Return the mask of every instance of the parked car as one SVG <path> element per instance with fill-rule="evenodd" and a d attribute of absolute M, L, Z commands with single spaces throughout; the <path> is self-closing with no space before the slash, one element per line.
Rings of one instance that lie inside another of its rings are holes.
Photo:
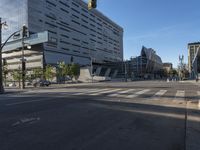
<path fill-rule="evenodd" d="M 33 81 L 33 85 L 34 87 L 41 86 L 39 87 L 47 86 L 51 85 L 51 82 L 47 80 L 39 79 L 41 80 L 37 80 Z"/>

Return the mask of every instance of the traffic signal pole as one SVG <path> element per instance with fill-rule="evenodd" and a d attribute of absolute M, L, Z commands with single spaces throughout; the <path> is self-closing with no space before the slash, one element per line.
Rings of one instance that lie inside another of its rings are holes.
<path fill-rule="evenodd" d="M 22 56 L 21 60 L 22 64 L 22 84 L 21 89 L 25 89 L 25 66 L 24 53 L 24 37 L 22 37 Z"/>
<path fill-rule="evenodd" d="M 25 75 L 26 65 L 26 61 L 24 57 L 24 46 L 25 48 L 24 38 L 28 36 L 27 33 L 28 35 L 28 28 L 24 25 L 23 24 L 22 33 L 22 56 L 21 60 L 22 64 L 22 69 L 21 67 L 22 71 L 22 84 L 21 89 L 25 89 Z"/>

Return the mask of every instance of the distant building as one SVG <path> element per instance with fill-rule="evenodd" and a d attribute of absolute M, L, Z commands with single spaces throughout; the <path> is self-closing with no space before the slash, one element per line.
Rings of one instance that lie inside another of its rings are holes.
<path fill-rule="evenodd" d="M 195 42 L 197 43 L 189 43 L 188 46 L 188 67 L 191 79 L 192 78 L 196 78 L 200 72 L 200 42 Z"/>
<path fill-rule="evenodd" d="M 167 70 L 167 72 L 168 72 L 173 69 L 173 64 L 171 63 L 163 63 L 163 69 Z"/>
<path fill-rule="evenodd" d="M 133 76 L 137 78 L 159 78 L 161 74 L 161 70 L 163 69 L 163 66 L 161 58 L 156 54 L 156 51 L 151 48 L 147 48 L 143 46 L 141 52 L 140 56 L 133 58 L 131 58 L 129 65 L 130 71 L 132 75 Z"/>

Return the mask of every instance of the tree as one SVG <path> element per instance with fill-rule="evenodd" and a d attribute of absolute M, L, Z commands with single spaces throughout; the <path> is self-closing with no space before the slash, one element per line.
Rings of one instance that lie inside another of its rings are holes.
<path fill-rule="evenodd" d="M 20 67 L 17 69 L 12 71 L 12 76 L 14 80 L 14 83 L 16 80 L 19 84 L 19 87 L 21 87 L 21 81 L 22 77 L 21 72 L 21 68 Z"/>
<path fill-rule="evenodd" d="M 73 75 L 72 77 L 71 65 L 67 64 L 69 65 L 66 65 L 65 71 L 67 76 L 70 76 L 72 79 Z"/>
<path fill-rule="evenodd" d="M 72 77 L 76 78 L 74 79 L 77 80 L 80 74 L 80 66 L 77 64 L 72 64 L 70 68 L 72 69 L 70 69 L 71 71 Z"/>
<path fill-rule="evenodd" d="M 6 83 L 8 72 L 8 65 L 6 63 L 3 67 L 3 76 L 4 84 L 6 87 Z"/>
<path fill-rule="evenodd" d="M 47 65 L 45 68 L 45 72 L 44 73 L 45 77 L 47 80 L 51 80 L 52 81 L 54 76 L 53 67 L 51 65 Z"/>
<path fill-rule="evenodd" d="M 40 78 L 41 78 L 42 74 L 43 76 L 43 72 L 42 68 L 34 68 L 33 71 L 33 79 Z"/>
<path fill-rule="evenodd" d="M 66 76 L 68 76 L 72 79 L 74 76 L 75 80 L 77 80 L 80 73 L 80 68 L 78 64 L 65 64 L 65 62 L 63 61 L 58 63 L 58 68 L 57 75 L 59 78 L 60 79 L 63 81 L 63 78 L 64 80 Z"/>
<path fill-rule="evenodd" d="M 60 81 L 63 81 L 65 78 L 67 74 L 68 68 L 68 66 L 64 63 L 66 62 L 62 61 L 58 63 L 57 75 Z"/>

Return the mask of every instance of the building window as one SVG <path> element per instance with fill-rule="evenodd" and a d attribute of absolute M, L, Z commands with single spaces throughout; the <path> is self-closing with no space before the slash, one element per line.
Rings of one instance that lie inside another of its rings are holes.
<path fill-rule="evenodd" d="M 52 6 L 56 7 L 56 4 L 53 3 L 48 0 L 46 0 L 47 4 L 51 5 Z"/>
<path fill-rule="evenodd" d="M 69 8 L 70 6 L 65 3 L 61 1 L 59 1 L 59 3 Z"/>

